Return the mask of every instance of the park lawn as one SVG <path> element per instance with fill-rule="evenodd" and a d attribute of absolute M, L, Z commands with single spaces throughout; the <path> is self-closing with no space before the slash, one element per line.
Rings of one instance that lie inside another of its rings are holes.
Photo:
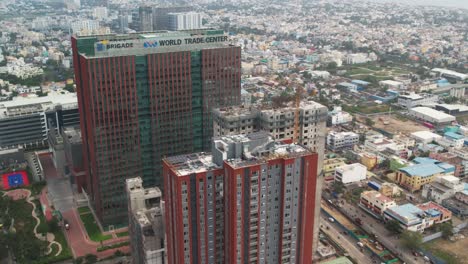
<path fill-rule="evenodd" d="M 62 251 L 59 257 L 68 258 L 72 258 L 72 253 L 69 247 L 63 231 L 59 229 L 57 232 L 54 232 L 55 237 L 55 241 L 61 244 L 62 246 Z"/>
<path fill-rule="evenodd" d="M 89 207 L 87 206 L 83 206 L 85 207 L 79 207 L 78 210 L 79 214 L 91 213 L 89 212 L 91 212 Z"/>
<path fill-rule="evenodd" d="M 98 242 L 110 239 L 113 236 L 109 235 L 103 235 L 100 230 L 99 227 L 96 222 L 92 213 L 89 213 L 85 214 L 80 214 L 81 221 L 82 221 L 88 234 L 89 238 L 93 241 Z"/>
<path fill-rule="evenodd" d="M 123 232 L 121 232 L 116 234 L 118 238 L 119 237 L 122 237 L 129 236 L 129 232 L 127 231 Z"/>

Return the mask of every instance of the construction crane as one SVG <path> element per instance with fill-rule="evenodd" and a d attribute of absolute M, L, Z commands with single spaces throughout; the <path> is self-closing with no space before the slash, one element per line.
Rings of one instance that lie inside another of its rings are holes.
<path fill-rule="evenodd" d="M 295 95 L 295 105 L 294 124 L 293 143 L 299 143 L 299 138 L 300 118 L 300 104 L 303 92 L 304 92 L 304 89 L 300 85 L 296 86 Z"/>

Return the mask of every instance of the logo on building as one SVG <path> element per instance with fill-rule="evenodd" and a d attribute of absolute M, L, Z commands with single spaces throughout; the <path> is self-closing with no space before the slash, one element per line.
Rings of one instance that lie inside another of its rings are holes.
<path fill-rule="evenodd" d="M 146 41 L 148 42 L 144 42 L 144 48 L 154 48 L 158 46 L 158 42 L 156 41 Z"/>
<path fill-rule="evenodd" d="M 101 43 L 97 43 L 96 48 L 97 51 L 104 51 L 105 47 L 105 45 Z"/>

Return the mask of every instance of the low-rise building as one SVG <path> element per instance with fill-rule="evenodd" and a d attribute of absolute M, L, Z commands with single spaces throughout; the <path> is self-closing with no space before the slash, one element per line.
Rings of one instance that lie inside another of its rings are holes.
<path fill-rule="evenodd" d="M 434 159 L 451 164 L 451 165 L 455 166 L 454 176 L 462 178 L 466 176 L 468 172 L 466 161 L 461 158 L 454 153 L 452 152 L 444 152 L 440 153 L 436 152 L 431 152 L 429 155 L 430 158 Z"/>
<path fill-rule="evenodd" d="M 338 181 L 343 183 L 344 184 L 352 183 L 354 182 L 358 182 L 366 179 L 367 172 L 367 168 L 363 165 L 359 163 L 352 163 L 354 164 L 344 165 L 337 168 L 336 168 L 334 176 L 335 176 L 335 181 Z"/>
<path fill-rule="evenodd" d="M 399 95 L 398 99 L 398 103 L 399 105 L 408 109 L 415 108 L 413 107 L 430 104 L 434 104 L 438 102 L 439 98 L 437 95 L 431 94 L 417 94 L 411 93 L 413 94 L 408 94 L 404 95 L 404 94 Z"/>
<path fill-rule="evenodd" d="M 373 151 L 378 151 L 380 152 L 385 150 L 390 147 L 395 146 L 395 142 L 387 138 L 381 134 L 373 134 L 371 135 L 366 135 L 366 139 L 364 143 L 364 145 L 368 150 Z"/>
<path fill-rule="evenodd" d="M 455 199 L 468 205 L 468 183 L 464 183 L 464 189 L 461 191 L 456 193 L 454 197 L 455 197 Z"/>
<path fill-rule="evenodd" d="M 414 138 L 417 142 L 426 143 L 430 143 L 436 140 L 437 139 L 441 138 L 441 136 L 435 133 L 428 131 L 418 131 L 413 133 L 412 132 L 411 137 Z"/>
<path fill-rule="evenodd" d="M 361 159 L 360 162 L 364 165 L 365 165 L 368 170 L 372 170 L 378 163 L 378 156 L 372 153 L 366 152 L 361 154 L 360 155 Z"/>
<path fill-rule="evenodd" d="M 452 213 L 450 211 L 439 204 L 431 201 L 432 202 L 429 202 L 417 205 L 417 207 L 424 211 L 427 218 L 428 218 L 434 222 L 434 224 L 439 224 L 445 222 L 450 221 L 452 217 Z"/>
<path fill-rule="evenodd" d="M 340 107 L 334 107 L 334 109 L 328 113 L 328 125 L 331 126 L 345 124 L 351 122 L 353 119 L 352 115 L 346 112 L 342 111 L 342 108 Z"/>
<path fill-rule="evenodd" d="M 397 169 L 399 170 L 396 173 L 395 180 L 397 183 L 411 191 L 417 191 L 421 190 L 423 185 L 433 182 L 437 176 L 453 174 L 455 167 L 447 163 L 439 162 L 439 161 L 427 158 L 417 158 L 412 161 L 418 164 Z"/>
<path fill-rule="evenodd" d="M 452 199 L 447 199 L 443 200 L 442 205 L 453 213 L 453 215 L 455 215 L 462 219 L 464 219 L 468 217 L 468 204 L 459 200 L 458 200 L 454 198 L 450 198 Z"/>
<path fill-rule="evenodd" d="M 416 107 L 409 110 L 408 114 L 413 117 L 419 120 L 432 123 L 439 126 L 440 125 L 448 124 L 456 120 L 454 116 L 446 114 L 442 112 L 426 107 Z"/>
<path fill-rule="evenodd" d="M 380 86 L 388 89 L 397 90 L 403 89 L 405 86 L 403 82 L 396 81 L 390 80 L 383 80 L 385 81 L 380 81 L 379 84 Z"/>
<path fill-rule="evenodd" d="M 434 181 L 428 184 L 424 185 L 422 191 L 421 195 L 425 198 L 436 202 L 437 203 L 442 203 L 443 200 L 453 197 L 457 192 L 463 191 L 465 187 L 464 183 L 460 182 L 460 178 L 450 175 L 445 175 L 443 176 L 439 176 L 434 179 Z"/>
<path fill-rule="evenodd" d="M 345 165 L 346 158 L 328 158 L 330 159 L 325 159 L 323 163 L 323 172 L 325 177 L 329 176 L 333 176 L 336 168 L 341 166 Z"/>
<path fill-rule="evenodd" d="M 381 186 L 379 192 L 388 197 L 396 197 L 401 195 L 403 191 L 402 189 L 395 184 L 393 183 L 388 182 L 384 182 Z"/>
<path fill-rule="evenodd" d="M 447 148 L 454 148 L 458 149 L 463 147 L 464 145 L 465 140 L 465 136 L 452 132 L 446 132 L 443 137 L 436 139 L 436 142 L 440 145 Z"/>
<path fill-rule="evenodd" d="M 408 203 L 403 205 L 395 206 L 387 209 L 384 213 L 384 219 L 387 221 L 391 220 L 395 220 L 399 222 L 400 226 L 405 230 L 416 232 L 423 232 L 425 228 L 431 227 L 434 223 L 434 220 L 431 218 L 426 218 L 426 215 L 424 211 L 418 207 L 412 204 Z"/>
<path fill-rule="evenodd" d="M 360 198 L 359 206 L 373 215 L 379 218 L 383 217 L 384 211 L 388 208 L 392 207 L 397 206 L 397 205 L 394 200 L 384 195 L 377 191 L 365 191 L 361 193 Z"/>
<path fill-rule="evenodd" d="M 14 148 L 21 146 L 26 149 L 30 148 L 47 147 L 47 135 L 50 129 L 55 129 L 59 130 L 63 127 L 70 126 L 79 125 L 79 114 L 76 94 L 72 93 L 66 94 L 52 93 L 47 96 L 41 97 L 14 98 L 17 100 L 0 102 L 0 148 Z"/>
<path fill-rule="evenodd" d="M 331 131 L 327 136 L 327 146 L 330 150 L 335 151 L 339 151 L 345 149 L 349 149 L 353 147 L 355 145 L 359 143 L 359 135 L 353 132 L 339 132 Z"/>

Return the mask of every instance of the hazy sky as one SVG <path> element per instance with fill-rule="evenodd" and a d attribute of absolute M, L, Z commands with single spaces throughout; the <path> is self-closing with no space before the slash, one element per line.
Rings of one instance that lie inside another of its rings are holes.
<path fill-rule="evenodd" d="M 383 2 L 395 2 L 408 4 L 423 5 L 445 6 L 452 7 L 464 8 L 468 9 L 468 0 L 368 0 L 366 1 Z"/>

